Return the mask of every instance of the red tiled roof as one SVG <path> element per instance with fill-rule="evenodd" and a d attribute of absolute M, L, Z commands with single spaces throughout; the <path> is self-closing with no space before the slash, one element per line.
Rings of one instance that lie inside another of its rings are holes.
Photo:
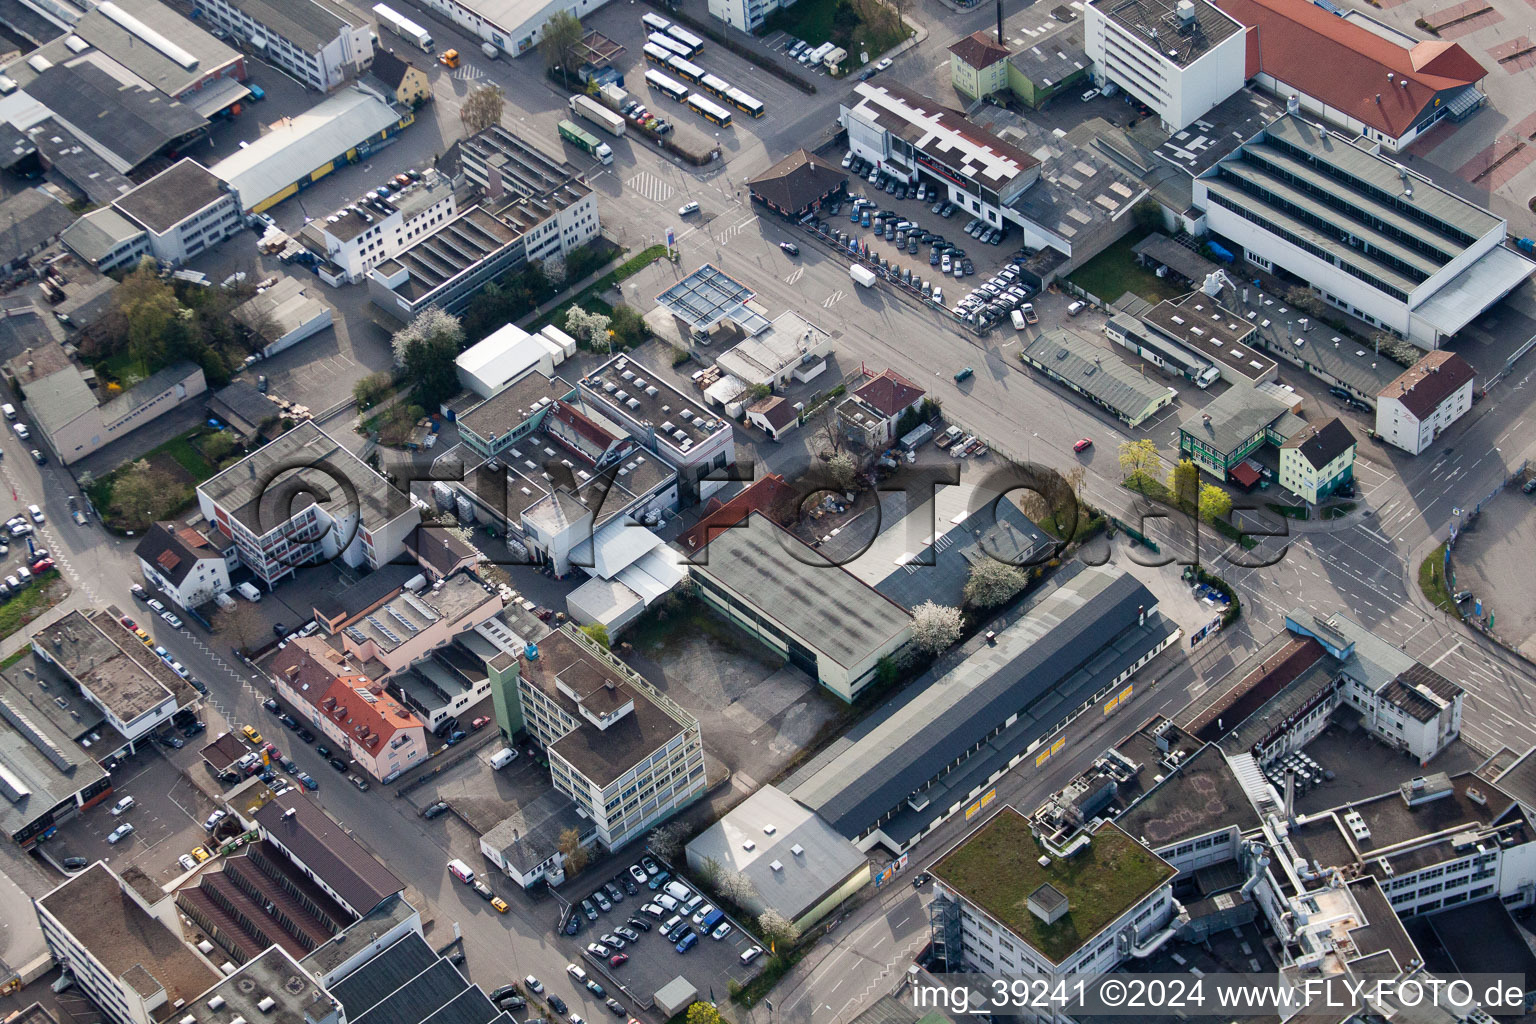
<path fill-rule="evenodd" d="M 291 642 L 273 657 L 271 668 L 296 694 L 313 705 L 320 713 L 376 752 L 380 742 L 387 742 L 398 730 L 422 727 L 418 719 L 386 693 L 376 692 L 376 685 L 367 675 L 352 670 L 342 654 L 320 637 L 308 637 Z M 380 738 L 376 743 L 367 738 L 376 735 Z"/>
<path fill-rule="evenodd" d="M 1402 135 L 1441 92 L 1477 83 L 1488 72 L 1456 42 L 1422 42 L 1408 49 L 1353 22 L 1330 13 L 1306 0 L 1213 0 L 1220 9 L 1250 28 L 1248 75 L 1261 71 L 1394 138 Z M 1257 63 L 1253 58 L 1254 36 L 1257 40 Z"/>
<path fill-rule="evenodd" d="M 769 513 L 782 502 L 794 499 L 797 491 L 779 475 L 771 474 L 756 481 L 728 502 L 721 503 L 716 499 L 710 499 L 715 508 L 679 538 L 689 553 L 697 552 L 722 531 L 743 521 L 754 511 Z"/>
<path fill-rule="evenodd" d="M 895 416 L 924 397 L 926 391 L 891 369 L 887 369 L 880 375 L 870 378 L 853 393 L 866 403 L 887 417 Z"/>
<path fill-rule="evenodd" d="M 1246 488 L 1251 488 L 1259 482 L 1260 475 L 1248 462 L 1244 461 L 1236 465 L 1229 471 L 1229 475 L 1241 485 Z"/>
<path fill-rule="evenodd" d="M 606 451 L 617 439 L 584 414 L 564 402 L 556 402 L 551 414 L 555 418 L 569 425 L 577 435 L 598 446 L 601 451 Z"/>
<path fill-rule="evenodd" d="M 1009 53 L 1007 48 L 998 44 L 986 30 L 981 30 L 957 41 L 949 47 L 949 52 L 957 57 L 965 64 L 972 68 L 981 69 L 989 67 L 1008 57 Z"/>
<path fill-rule="evenodd" d="M 1379 393 L 1378 398 L 1396 398 L 1419 420 L 1425 419 L 1446 399 L 1474 377 L 1474 369 L 1457 354 L 1442 349 L 1427 354 Z"/>

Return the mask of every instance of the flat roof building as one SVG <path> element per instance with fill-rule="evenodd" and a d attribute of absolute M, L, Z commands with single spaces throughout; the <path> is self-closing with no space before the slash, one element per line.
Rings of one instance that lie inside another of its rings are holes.
<path fill-rule="evenodd" d="M 305 282 L 296 277 L 280 276 L 277 282 L 236 307 L 231 314 L 247 331 L 263 357 L 270 357 L 331 326 L 333 322 L 333 312 L 330 306 L 310 291 Z"/>
<path fill-rule="evenodd" d="M 139 892 L 103 862 L 97 862 L 33 902 L 49 949 L 59 963 L 68 967 L 77 985 L 117 1021 L 129 1024 L 159 1024 L 223 979 L 218 970 L 168 926 Z"/>
<path fill-rule="evenodd" d="M 517 692 L 523 724 L 549 758 L 554 788 L 572 799 L 596 826 L 596 839 L 606 849 L 617 849 L 701 796 L 706 788 L 702 738 L 697 720 L 632 670 L 568 624 L 526 647 L 518 660 Z"/>
<path fill-rule="evenodd" d="M 1130 944 L 1141 946 L 1172 918 L 1171 885 L 1177 870 L 1111 822 L 1085 832 L 1066 851 L 1033 835 L 1030 820 L 1011 807 L 1004 807 L 933 864 L 937 902 L 954 924 L 946 930 L 960 942 L 952 943 L 944 936 L 946 959 L 953 965 L 962 962 L 972 970 L 1008 976 L 1054 977 L 1083 972 L 1108 973 L 1126 956 Z M 1131 942 L 1123 945 L 1116 933 L 1129 924 Z"/>
<path fill-rule="evenodd" d="M 22 675 L 16 668 L 6 670 L 18 677 L 0 676 L 0 798 L 0 831 L 20 847 L 30 846 L 41 833 L 106 797 L 112 787 L 112 780 L 86 748 L 47 715 L 31 700 L 44 678 L 27 679 L 28 686 L 17 685 Z M 52 686 L 42 695 L 51 705 L 61 698 L 67 706 L 76 703 Z M 99 717 L 92 713 L 84 721 Z"/>
<path fill-rule="evenodd" d="M 1393 161 L 1366 151 L 1340 136 L 1291 114 L 1278 119 L 1194 180 L 1194 204 L 1206 210 L 1209 229 L 1241 247 L 1247 259 L 1265 269 L 1283 270 L 1310 284 L 1325 300 L 1376 326 L 1396 332 L 1422 348 L 1438 348 L 1536 271 L 1536 263 L 1506 246 L 1507 224 L 1503 219 L 1443 189 Z"/>
<path fill-rule="evenodd" d="M 208 0 L 202 11 L 219 28 L 248 43 L 268 60 L 320 92 L 328 92 L 368 67 L 373 59 L 373 37 L 370 21 L 351 12 L 344 5 L 327 0 Z"/>
<path fill-rule="evenodd" d="M 763 786 L 687 845 L 687 864 L 696 871 L 702 871 L 706 861 L 745 876 L 752 884 L 753 898 L 745 908 L 756 916 L 771 908 L 805 931 L 870 881 L 870 866 L 865 854 L 809 810 L 772 785 Z"/>
<path fill-rule="evenodd" d="M 1207 0 L 1095 0 L 1084 8 L 1085 45 L 1099 83 L 1112 82 L 1154 110 L 1168 132 L 1179 132 L 1240 89 L 1246 80 L 1246 36 L 1240 23 Z"/>
<path fill-rule="evenodd" d="M 1177 396 L 1173 389 L 1149 379 L 1085 337 L 1067 328 L 1054 328 L 1026 341 L 1019 356 L 1028 365 L 1108 411 L 1130 426 L 1139 426 L 1161 409 L 1172 404 Z"/>
<path fill-rule="evenodd" d="M 241 561 L 270 587 L 302 565 L 339 555 L 348 565 L 376 570 L 401 555 L 405 538 L 420 521 L 420 513 L 410 499 L 310 421 L 306 421 L 197 487 L 200 507 L 205 518 L 240 547 Z M 349 494 L 339 501 L 325 481 L 339 477 L 347 481 Z M 316 495 L 326 495 L 330 500 L 323 503 Z"/>
<path fill-rule="evenodd" d="M 874 679 L 879 660 L 900 650 L 911 637 L 911 614 L 832 561 L 755 511 L 743 524 L 708 539 L 691 566 L 702 599 L 846 701 L 850 702 Z"/>
<path fill-rule="evenodd" d="M 920 679 L 878 713 L 852 729 L 845 741 L 809 762 L 785 784 L 786 791 L 863 850 L 879 844 L 899 855 L 932 831 L 1055 732 L 1070 715 L 1106 701 L 1129 699 L 1127 685 L 1137 671 L 1181 635 L 1179 629 L 1157 612 L 1153 595 L 1129 575 L 1110 568 L 1090 567 L 1037 598 L 1021 617 L 948 671 Z"/>
<path fill-rule="evenodd" d="M 1225 306 L 1202 289 L 1174 299 L 1164 300 L 1139 316 L 1142 322 L 1160 335 L 1219 368 L 1224 379 L 1235 384 L 1256 384 L 1274 380 L 1278 372 L 1277 360 L 1252 348 L 1256 325 Z"/>
<path fill-rule="evenodd" d="M 56 63 L 42 71 L 24 87 L 26 94 L 47 108 L 116 173 L 126 175 L 155 156 L 191 140 L 207 128 L 209 119 L 194 108 L 170 98 L 156 88 L 124 83 L 105 70 L 85 61 L 71 64 Z"/>
<path fill-rule="evenodd" d="M 255 826 L 264 840 L 278 849 L 328 895 L 356 917 L 366 915 L 386 900 L 404 891 L 406 884 L 355 839 L 338 823 L 300 791 L 291 791 L 266 802 L 254 815 Z"/>
<path fill-rule="evenodd" d="M 42 189 L 28 188 L 0 201 L 0 268 L 14 271 L 23 268 L 31 257 L 40 252 L 59 237 L 76 220 L 71 210 L 52 195 Z"/>
<path fill-rule="evenodd" d="M 299 182 L 313 181 L 335 168 L 365 157 L 392 135 L 415 121 L 411 113 L 398 111 L 372 91 L 353 85 L 341 90 L 302 113 L 275 123 L 260 138 L 209 168 L 235 190 L 246 212 L 263 212 L 299 191 Z"/>

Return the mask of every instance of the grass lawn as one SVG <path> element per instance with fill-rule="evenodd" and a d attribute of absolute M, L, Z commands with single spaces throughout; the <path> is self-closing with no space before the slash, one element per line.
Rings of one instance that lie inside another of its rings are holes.
<path fill-rule="evenodd" d="M 632 256 L 609 273 L 600 278 L 582 292 L 564 302 L 528 327 L 528 332 L 535 333 L 551 323 L 564 331 L 566 314 L 572 306 L 578 306 L 588 313 L 611 315 L 613 307 L 600 297 L 602 293 L 644 269 L 658 260 L 666 258 L 666 245 L 653 245 Z"/>
<path fill-rule="evenodd" d="M 1446 546 L 1442 543 L 1419 566 L 1419 585 L 1424 594 L 1437 606 L 1451 613 L 1458 613 L 1458 609 L 1447 588 L 1444 572 Z"/>
<path fill-rule="evenodd" d="M 0 636 L 9 636 L 36 618 L 43 612 L 68 596 L 70 589 L 56 569 L 47 572 L 32 585 L 0 607 Z M 9 667 L 30 649 L 25 649 L 6 661 L 2 667 Z"/>
<path fill-rule="evenodd" d="M 1146 234 L 1134 230 L 1068 276 L 1069 281 L 1107 303 L 1113 303 L 1128 290 L 1152 302 L 1178 297 L 1183 291 L 1167 280 L 1159 278 L 1151 271 L 1138 265 L 1131 250 Z"/>
<path fill-rule="evenodd" d="M 93 363 L 93 368 L 101 375 L 120 384 L 126 389 L 150 376 L 148 369 L 126 349 Z"/>
<path fill-rule="evenodd" d="M 1058 964 L 1107 925 L 1173 876 L 1175 869 L 1120 829 L 1110 824 L 1099 829 L 1088 846 L 1067 859 L 1048 854 L 1031 832 L 1028 819 L 1008 807 L 932 867 L 933 874 L 976 903 Z M 1028 896 L 1048 884 L 1068 900 L 1068 910 L 1055 923 L 1047 924 L 1027 907 Z"/>
<path fill-rule="evenodd" d="M 218 468 L 199 449 L 196 442 L 215 432 L 206 427 L 200 427 L 169 440 L 140 457 L 157 469 L 163 470 L 178 482 L 191 488 L 214 475 Z M 86 489 L 93 505 L 107 526 L 117 529 L 141 528 L 146 524 L 129 524 L 117 522 L 110 512 L 115 482 L 120 475 L 128 471 L 133 463 L 129 463 L 94 481 Z M 188 502 L 179 500 L 179 495 L 170 495 L 176 499 L 173 506 L 170 501 L 154 518 L 161 519 L 173 516 L 187 507 Z"/>

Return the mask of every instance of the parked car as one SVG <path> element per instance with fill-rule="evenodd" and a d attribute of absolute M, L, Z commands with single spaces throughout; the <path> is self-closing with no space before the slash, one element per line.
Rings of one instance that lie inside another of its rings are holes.
<path fill-rule="evenodd" d="M 422 809 L 421 816 L 430 820 L 447 813 L 449 809 L 449 804 L 445 801 L 439 800 Z"/>
<path fill-rule="evenodd" d="M 112 808 L 110 813 L 114 816 L 119 816 L 136 806 L 136 802 L 133 796 L 123 796 Z"/>
<path fill-rule="evenodd" d="M 1087 450 L 1093 446 L 1093 441 L 1088 438 L 1082 438 L 1073 444 L 1073 452 L 1079 454 Z"/>
<path fill-rule="evenodd" d="M 336 756 L 328 759 L 329 765 L 338 772 L 346 773 L 347 767 L 346 762 Z"/>
<path fill-rule="evenodd" d="M 609 957 L 610 966 L 616 968 L 627 962 L 629 958 L 627 954 L 621 953 L 616 953 Z"/>
<path fill-rule="evenodd" d="M 648 878 L 646 872 L 639 864 L 629 866 L 628 871 L 631 877 L 637 882 L 643 884 L 648 883 Z"/>
<path fill-rule="evenodd" d="M 215 828 L 224 818 L 228 816 L 228 812 L 223 809 L 217 809 L 209 815 L 203 824 L 205 831 L 212 832 Z"/>
<path fill-rule="evenodd" d="M 125 823 L 120 825 L 110 833 L 107 838 L 108 844 L 115 845 L 135 831 L 135 826 L 130 823 Z"/>
<path fill-rule="evenodd" d="M 247 725 L 241 728 L 242 735 L 251 743 L 258 744 L 262 743 L 262 736 L 254 727 Z"/>
<path fill-rule="evenodd" d="M 527 975 L 523 983 L 527 990 L 535 994 L 540 994 L 544 992 L 544 987 L 540 981 L 533 975 Z"/>

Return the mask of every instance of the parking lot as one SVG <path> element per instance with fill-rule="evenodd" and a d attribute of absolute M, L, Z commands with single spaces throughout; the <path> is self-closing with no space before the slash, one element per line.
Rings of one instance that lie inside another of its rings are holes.
<path fill-rule="evenodd" d="M 741 955 L 758 944 L 735 920 L 723 915 L 719 924 L 729 925 L 719 940 L 704 932 L 703 924 L 713 907 L 694 886 L 667 876 L 649 874 L 638 864 L 648 881 L 641 885 L 627 869 L 607 882 L 625 896 L 619 903 L 602 883 L 585 882 L 589 895 L 576 903 L 575 912 L 583 925 L 576 937 L 584 947 L 582 969 L 608 988 L 631 994 L 632 998 L 644 999 L 681 974 L 702 993 L 718 984 L 723 992 L 731 980 L 743 985 L 755 975 L 763 958 L 756 956 L 751 964 L 742 964 Z M 685 925 L 696 935 L 685 953 L 678 954 L 674 939 L 663 933 L 670 922 L 677 937 Z M 687 892 L 690 898 L 675 908 L 661 905 L 673 901 L 677 892 Z M 697 896 L 693 912 L 685 917 L 682 909 Z M 605 911 L 596 898 L 600 891 L 611 908 Z M 653 891 L 649 885 L 665 876 L 665 882 Z M 652 865 L 666 872 L 666 866 L 652 859 Z M 633 940 L 619 930 L 625 928 L 639 939 Z M 666 885 L 682 886 L 667 895 Z M 611 962 L 615 956 L 625 957 L 617 966 Z M 606 940 L 622 939 L 622 948 Z M 650 926 L 650 931 L 631 922 L 637 921 Z"/>

